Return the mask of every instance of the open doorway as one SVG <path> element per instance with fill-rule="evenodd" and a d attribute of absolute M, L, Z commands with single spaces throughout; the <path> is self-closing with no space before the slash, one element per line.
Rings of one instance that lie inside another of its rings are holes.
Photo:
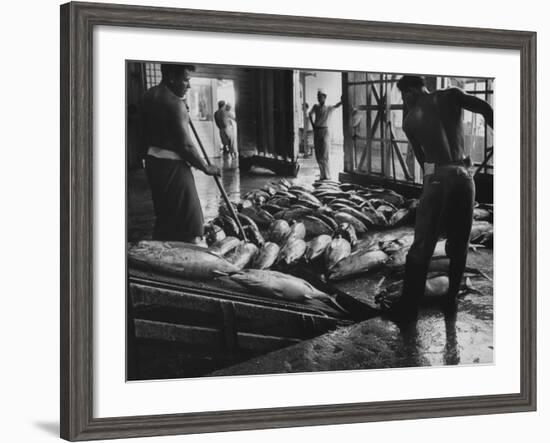
<path fill-rule="evenodd" d="M 196 77 L 192 79 L 191 88 L 188 94 L 188 103 L 190 110 L 190 116 L 201 139 L 209 157 L 213 158 L 222 156 L 222 143 L 219 132 L 214 119 L 214 114 L 218 107 L 218 103 L 221 99 L 225 102 L 225 106 L 230 105 L 232 114 L 236 115 L 235 97 L 236 98 L 234 83 L 233 80 L 201 77 Z M 236 122 L 233 121 L 235 136 L 235 147 L 234 149 L 238 151 L 236 131 Z"/>
<path fill-rule="evenodd" d="M 342 74 L 337 72 L 298 70 L 299 85 L 297 103 L 302 112 L 297 113 L 298 123 L 298 130 L 300 141 L 300 153 L 304 160 L 300 170 L 300 175 L 319 175 L 318 165 L 315 158 L 313 129 L 309 118 L 309 114 L 314 105 L 318 103 L 317 94 L 321 89 L 326 95 L 326 106 L 332 107 L 340 102 L 342 94 Z M 338 105 L 331 113 L 327 123 L 330 143 L 329 156 L 330 169 L 335 178 L 343 169 L 343 140 L 344 142 L 342 108 Z"/>

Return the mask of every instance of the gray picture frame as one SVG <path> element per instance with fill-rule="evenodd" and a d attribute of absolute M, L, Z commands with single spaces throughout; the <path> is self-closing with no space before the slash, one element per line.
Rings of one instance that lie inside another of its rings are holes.
<path fill-rule="evenodd" d="M 61 320 L 61 437 L 70 441 L 274 428 L 467 415 L 532 411 L 536 409 L 536 33 L 532 32 L 318 18 L 87 3 L 69 3 L 61 6 Z M 457 46 L 463 47 L 519 50 L 521 61 L 521 176 L 521 352 L 521 388 L 518 394 L 509 394 L 277 408 L 142 416 L 93 418 L 93 318 L 93 207 L 92 80 L 93 28 L 100 25 L 128 27 L 262 34 L 284 36 Z"/>

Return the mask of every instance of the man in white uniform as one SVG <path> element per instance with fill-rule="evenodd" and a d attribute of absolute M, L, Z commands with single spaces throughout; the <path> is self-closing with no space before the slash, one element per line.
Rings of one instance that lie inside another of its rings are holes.
<path fill-rule="evenodd" d="M 331 179 L 329 161 L 330 145 L 330 134 L 328 129 L 331 113 L 342 104 L 341 101 L 331 107 L 325 104 L 327 96 L 325 89 L 319 89 L 317 94 L 318 104 L 314 105 L 309 113 L 309 117 L 314 133 L 314 147 L 316 159 L 318 163 L 320 172 L 320 179 Z M 315 120 L 312 119 L 315 114 Z"/>

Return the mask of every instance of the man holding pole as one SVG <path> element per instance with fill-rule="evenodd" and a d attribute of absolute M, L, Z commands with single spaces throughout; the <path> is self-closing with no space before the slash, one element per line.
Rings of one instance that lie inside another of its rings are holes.
<path fill-rule="evenodd" d="M 449 269 L 449 288 L 444 304 L 445 311 L 450 314 L 456 313 L 458 294 L 466 263 L 474 204 L 475 191 L 474 180 L 468 169 L 472 164 L 465 151 L 462 117 L 463 110 L 481 114 L 489 126 L 493 128 L 493 109 L 488 103 L 457 88 L 452 88 L 430 92 L 426 88 L 422 76 L 404 75 L 397 84 L 408 112 L 403 122 L 403 129 L 424 172 L 423 188 L 416 214 L 414 241 L 407 255 L 402 297 L 389 313 L 397 320 L 416 321 L 419 301 L 424 294 L 428 267 L 441 232 L 447 233 L 446 252 L 450 260 Z"/>
<path fill-rule="evenodd" d="M 144 94 L 142 103 L 144 136 L 148 147 L 145 163 L 147 175 L 151 189 L 156 219 L 154 228 L 153 239 L 165 241 L 170 240 L 198 243 L 203 235 L 203 215 L 191 167 L 195 167 L 207 175 L 220 176 L 220 168 L 207 164 L 196 149 L 189 131 L 189 115 L 184 98 L 190 86 L 190 73 L 194 71 L 194 65 L 161 64 L 162 81 L 159 85 L 151 88 Z"/>

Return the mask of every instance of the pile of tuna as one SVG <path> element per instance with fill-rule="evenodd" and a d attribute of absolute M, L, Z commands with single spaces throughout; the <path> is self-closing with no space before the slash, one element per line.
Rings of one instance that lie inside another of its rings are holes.
<path fill-rule="evenodd" d="M 310 187 L 294 185 L 283 179 L 246 194 L 241 202 L 233 205 L 246 236 L 246 242 L 240 233 L 239 228 L 226 206 L 220 206 L 219 215 L 205 225 L 206 248 L 185 243 L 145 241 L 129 246 L 129 259 L 132 263 L 175 274 L 187 279 L 207 280 L 224 275 L 256 294 L 303 302 L 314 300 L 334 305 L 332 297 L 320 291 L 308 282 L 292 275 L 297 266 L 308 266 L 328 281 L 341 280 L 383 268 L 393 273 L 402 273 L 406 256 L 414 238 L 413 228 L 417 199 L 407 200 L 397 193 L 387 189 L 321 180 L 316 182 Z M 478 206 L 474 215 L 471 242 L 487 247 L 492 247 L 492 206 Z M 436 247 L 430 268 L 430 272 L 444 272 L 449 268 L 445 250 L 445 238 Z"/>
<path fill-rule="evenodd" d="M 205 226 L 206 239 L 211 251 L 224 257 L 240 269 L 277 269 L 284 271 L 301 263 L 311 264 L 329 280 L 339 280 L 365 273 L 385 265 L 392 269 L 402 267 L 409 247 L 412 243 L 415 212 L 419 200 L 405 198 L 392 190 L 324 180 L 317 181 L 310 187 L 295 185 L 282 180 L 246 194 L 241 202 L 235 205 L 237 215 L 245 231 L 248 242 L 242 242 L 238 227 L 225 206 L 220 207 L 220 215 Z M 484 219 L 476 222 L 472 231 L 473 239 L 486 246 L 492 246 L 492 225 L 488 220 L 492 218 L 492 208 L 487 205 L 476 209 L 475 219 Z M 444 251 L 444 247 L 439 245 L 436 251 Z"/>

